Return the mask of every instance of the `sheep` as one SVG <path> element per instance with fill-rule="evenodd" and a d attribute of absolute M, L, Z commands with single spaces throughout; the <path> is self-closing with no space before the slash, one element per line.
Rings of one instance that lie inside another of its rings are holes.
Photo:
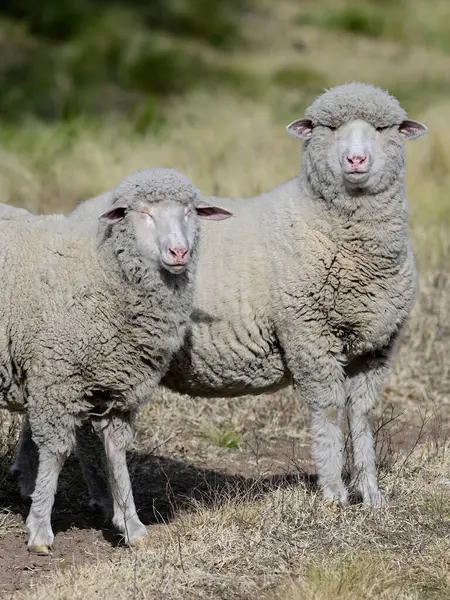
<path fill-rule="evenodd" d="M 81 235 L 63 215 L 37 216 L 15 209 L 0 211 L 0 233 L 2 242 L 0 306 L 0 407 L 26 413 L 17 464 L 34 473 L 31 508 L 27 520 L 29 551 L 48 555 L 54 541 L 51 525 L 51 513 L 59 474 L 65 459 L 75 446 L 77 431 L 90 422 L 104 444 L 113 503 L 113 522 L 129 545 L 138 545 L 147 532 L 136 513 L 126 461 L 125 451 L 131 436 L 135 412 L 142 402 L 148 400 L 168 365 L 172 355 L 182 344 L 191 313 L 198 241 L 198 218 L 227 218 L 231 213 L 202 202 L 198 191 L 186 177 L 172 169 L 150 169 L 137 172 L 120 183 L 113 194 L 112 203 L 99 217 L 103 225 L 96 236 Z"/>
<path fill-rule="evenodd" d="M 32 214 L 27 210 L 23 208 L 17 207 L 2 203 L 0 203 L 0 216 L 2 219 L 9 218 L 20 218 Z"/>
<path fill-rule="evenodd" d="M 347 411 L 353 454 L 351 488 L 361 494 L 364 505 L 376 507 L 386 504 L 377 482 L 374 443 L 369 418 L 372 409 L 376 406 L 400 336 L 414 302 L 417 283 L 416 268 L 408 233 L 408 210 L 404 187 L 404 141 L 420 137 L 428 130 L 424 124 L 409 119 L 397 99 L 375 85 L 353 82 L 328 89 L 308 107 L 303 117 L 292 122 L 285 129 L 294 137 L 304 141 L 300 175 L 256 197 L 240 199 L 220 198 L 220 205 L 237 215 L 235 222 L 227 221 L 217 233 L 202 228 L 192 321 L 185 341 L 160 383 L 175 391 L 205 397 L 236 396 L 274 391 L 292 384 L 309 408 L 311 419 L 312 451 L 318 474 L 318 482 L 326 502 L 339 506 L 348 503 L 348 492 L 342 480 L 343 454 L 341 419 Z M 82 203 L 70 217 L 77 220 L 77 213 L 89 214 L 90 205 L 98 207 L 109 198 L 107 194 Z M 89 488 L 95 501 L 95 478 L 91 476 Z M 89 482 L 89 463 L 83 468 Z"/>

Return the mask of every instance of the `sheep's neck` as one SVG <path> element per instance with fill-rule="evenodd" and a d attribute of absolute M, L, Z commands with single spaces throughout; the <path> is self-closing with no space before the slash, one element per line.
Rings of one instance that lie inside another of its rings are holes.
<path fill-rule="evenodd" d="M 305 178 L 300 176 L 300 186 L 308 191 L 312 209 L 307 218 L 309 225 L 325 234 L 338 245 L 347 244 L 357 245 L 361 251 L 369 256 L 386 256 L 386 252 L 395 259 L 409 251 L 408 220 L 408 209 L 405 194 L 403 176 L 401 176 L 386 189 L 378 194 L 351 193 L 343 189 L 333 197 L 322 195 L 310 186 Z"/>
<path fill-rule="evenodd" d="M 185 272 L 179 275 L 172 275 L 165 270 L 154 265 L 149 266 L 138 253 L 131 250 L 117 252 L 117 246 L 110 238 L 99 248 L 110 295 L 117 299 L 117 304 L 121 306 L 121 310 L 130 313 L 129 318 L 134 319 L 137 312 L 143 314 L 152 312 L 155 308 L 159 311 L 166 308 L 169 312 L 184 318 L 184 312 L 180 307 L 180 303 L 189 305 L 189 301 L 193 295 L 193 281 L 192 268 L 191 264 Z"/>

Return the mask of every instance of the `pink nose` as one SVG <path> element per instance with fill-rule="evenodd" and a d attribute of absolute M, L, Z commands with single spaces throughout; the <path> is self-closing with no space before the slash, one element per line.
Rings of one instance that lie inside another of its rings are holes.
<path fill-rule="evenodd" d="M 169 247 L 168 250 L 174 264 L 184 264 L 187 262 L 188 254 L 188 249 L 183 247 Z"/>
<path fill-rule="evenodd" d="M 367 156 L 359 155 L 355 155 L 351 156 L 346 156 L 346 161 L 352 166 L 356 168 L 360 168 L 359 167 L 364 165 L 368 162 L 368 158 Z"/>

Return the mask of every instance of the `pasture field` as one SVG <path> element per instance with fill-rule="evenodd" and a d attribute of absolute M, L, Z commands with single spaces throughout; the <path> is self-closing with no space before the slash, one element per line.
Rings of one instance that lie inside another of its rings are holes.
<path fill-rule="evenodd" d="M 27 511 L 8 472 L 20 420 L 5 413 L 0 414 L 0 598 L 15 600 L 190 599 L 263 600 L 450 600 L 450 21 L 450 8 L 440 0 L 403 0 L 399 2 L 262 0 L 240 17 L 245 44 L 216 58 L 224 70 L 247 74 L 234 88 L 213 83 L 170 98 L 160 108 L 162 118 L 146 123 L 117 114 L 44 123 L 28 118 L 0 129 L 0 200 L 38 212 L 67 212 L 79 201 L 114 186 L 131 171 L 150 166 L 172 166 L 187 174 L 204 193 L 239 196 L 253 195 L 297 174 L 302 147 L 283 130 L 323 88 L 353 79 L 378 84 L 396 94 L 413 117 L 430 127 L 427 135 L 407 147 L 407 179 L 411 232 L 420 272 L 420 288 L 413 314 L 374 420 L 381 486 L 392 498 L 391 507 L 371 512 L 357 503 L 335 513 L 325 506 L 315 486 L 306 408 L 298 410 L 292 389 L 257 397 L 209 400 L 179 396 L 162 389 L 152 403 L 142 409 L 129 460 L 137 505 L 149 531 L 148 544 L 134 552 L 122 547 L 108 524 L 87 507 L 87 493 L 75 458 L 69 460 L 63 472 L 54 511 L 55 551 L 50 558 L 27 555 L 24 517 Z"/>

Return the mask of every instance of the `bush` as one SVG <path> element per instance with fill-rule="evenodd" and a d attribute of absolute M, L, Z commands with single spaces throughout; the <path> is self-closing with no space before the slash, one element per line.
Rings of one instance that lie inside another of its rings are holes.
<path fill-rule="evenodd" d="M 220 61 L 205 60 L 201 45 L 206 44 L 219 49 L 229 48 L 239 41 L 238 18 L 243 6 L 238 0 L 63 0 L 43 0 L 38 3 L 27 0 L 13 0 L 0 6 L 0 49 L 3 53 L 0 68 L 0 110 L 5 117 L 18 118 L 28 113 L 44 119 L 71 118 L 79 114 L 105 112 L 127 112 L 153 98 L 182 93 L 190 88 L 208 84 L 241 87 L 243 78 L 238 71 L 220 66 Z M 198 40 L 202 44 L 192 45 L 192 39 Z"/>

